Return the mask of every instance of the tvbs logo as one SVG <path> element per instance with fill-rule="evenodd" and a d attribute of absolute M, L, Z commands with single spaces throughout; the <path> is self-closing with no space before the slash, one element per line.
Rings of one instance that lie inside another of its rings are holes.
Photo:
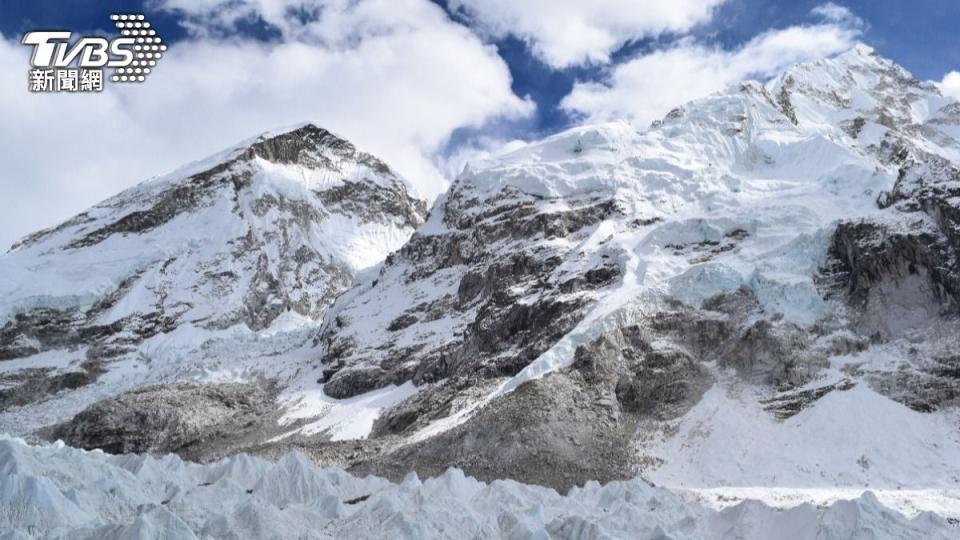
<path fill-rule="evenodd" d="M 167 48 L 143 14 L 114 14 L 109 16 L 121 35 L 112 39 L 96 36 L 81 36 L 76 39 L 70 31 L 30 31 L 22 37 L 22 44 L 33 47 L 28 85 L 31 92 L 102 92 L 104 80 L 104 68 L 112 69 L 111 81 L 119 83 L 131 83 L 144 82 L 165 52 Z"/>

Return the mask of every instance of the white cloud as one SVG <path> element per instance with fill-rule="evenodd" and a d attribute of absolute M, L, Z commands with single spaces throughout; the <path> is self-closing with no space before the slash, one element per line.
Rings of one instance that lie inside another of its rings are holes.
<path fill-rule="evenodd" d="M 451 0 L 450 5 L 464 12 L 479 29 L 495 37 L 513 35 L 527 42 L 535 54 L 551 66 L 562 67 L 586 63 L 607 63 L 611 53 L 629 41 L 671 32 L 686 32 L 696 25 L 710 20 L 714 8 L 727 0 L 560 0 Z"/>
<path fill-rule="evenodd" d="M 302 25 L 287 19 L 284 40 L 270 45 L 250 40 L 214 37 L 214 33 L 197 30 L 195 37 L 172 45 L 145 84 L 107 86 L 100 95 L 29 94 L 26 90 L 29 48 L 0 38 L 0 68 L 9 75 L 0 80 L 0 158 L 4 196 L 0 201 L 0 245 L 5 246 L 24 234 L 55 223 L 139 181 L 170 170 L 266 130 L 308 120 L 346 136 L 362 148 L 379 155 L 410 179 L 424 195 L 433 196 L 443 188 L 445 180 L 431 159 L 456 128 L 480 125 L 492 119 L 527 115 L 533 106 L 512 94 L 508 69 L 498 54 L 467 29 L 450 21 L 441 9 L 425 0 L 327 1 L 319 18 Z M 266 18 L 286 17 L 286 3 L 260 1 Z"/>
<path fill-rule="evenodd" d="M 498 157 L 526 146 L 528 142 L 517 139 L 512 139 L 490 136 L 480 136 L 470 140 L 469 143 L 460 146 L 451 153 L 440 158 L 437 165 L 447 178 L 455 178 L 469 165 L 473 166 L 482 161 Z"/>
<path fill-rule="evenodd" d="M 864 25 L 864 21 L 853 13 L 850 9 L 832 2 L 828 2 L 815 7 L 811 10 L 811 14 L 822 18 L 827 21 L 835 23 L 845 24 L 853 26 L 860 26 Z"/>
<path fill-rule="evenodd" d="M 945 75 L 939 86 L 941 91 L 944 95 L 952 97 L 955 99 L 960 100 L 960 72 L 956 71 L 951 71 Z"/>
<path fill-rule="evenodd" d="M 678 105 L 723 89 L 729 85 L 751 77 L 768 77 L 795 63 L 832 54 L 852 47 L 860 32 L 854 27 L 830 22 L 811 26 L 797 26 L 763 33 L 733 51 L 703 45 L 689 38 L 680 41 L 672 47 L 635 58 L 614 67 L 606 82 L 578 82 L 561 103 L 562 107 L 595 122 L 624 118 L 644 127 Z"/>

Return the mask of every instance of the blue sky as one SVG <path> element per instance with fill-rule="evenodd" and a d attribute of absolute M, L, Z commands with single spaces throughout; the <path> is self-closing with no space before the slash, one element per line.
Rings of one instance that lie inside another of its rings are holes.
<path fill-rule="evenodd" d="M 960 68 L 960 2 L 953 0 L 850 0 L 835 2 L 849 9 L 866 22 L 862 40 L 909 70 L 918 78 L 940 80 L 946 72 Z M 0 34 L 15 36 L 34 28 L 66 28 L 96 32 L 112 31 L 104 12 L 147 12 L 170 44 L 186 39 L 188 34 L 181 25 L 185 17 L 182 13 L 153 9 L 155 2 L 139 0 L 0 0 Z M 557 106 L 568 93 L 576 80 L 601 80 L 606 66 L 577 66 L 559 69 L 549 66 L 534 55 L 524 41 L 513 36 L 491 40 L 510 69 L 513 91 L 520 96 L 531 96 L 538 106 L 534 118 L 518 127 L 518 135 L 536 135 L 554 132 L 570 125 L 577 120 Z M 719 6 L 713 20 L 696 28 L 694 34 L 706 41 L 727 48 L 737 47 L 763 31 L 811 22 L 811 9 L 824 3 L 819 0 L 732 0 Z M 613 55 L 616 62 L 669 43 L 670 35 L 653 39 L 640 39 L 618 48 Z M 268 42 L 279 38 L 278 32 L 261 18 L 250 18 L 238 30 L 244 35 Z M 453 19 L 469 27 L 471 19 L 452 8 L 446 0 L 430 0 L 445 10 Z"/>
<path fill-rule="evenodd" d="M 899 63 L 919 78 L 940 80 L 946 72 L 960 68 L 960 0 L 920 0 L 913 2 L 898 0 L 860 0 L 837 3 L 849 8 L 867 23 L 862 41 L 876 48 L 879 53 Z M 568 125 L 572 118 L 555 107 L 569 91 L 576 79 L 602 79 L 605 69 L 601 67 L 583 67 L 554 70 L 530 54 L 529 48 L 521 41 L 511 37 L 496 42 L 501 55 L 511 68 L 514 91 L 519 95 L 531 95 L 539 106 L 535 129 L 549 132 Z M 736 0 L 721 5 L 713 21 L 697 29 L 695 33 L 703 39 L 727 48 L 737 47 L 763 31 L 810 22 L 812 9 L 823 2 L 815 0 Z M 662 46 L 666 39 L 643 39 L 620 48 L 613 55 L 621 60 Z"/>
<path fill-rule="evenodd" d="M 11 197 L 0 203 L 0 244 L 61 220 L 130 185 L 268 129 L 308 119 L 338 131 L 391 162 L 429 198 L 437 194 L 465 160 L 482 155 L 512 140 L 537 138 L 582 122 L 625 118 L 641 128 L 673 106 L 746 77 L 767 77 L 793 62 L 833 54 L 861 40 L 922 78 L 939 81 L 960 67 L 960 3 L 955 0 L 790 0 L 599 0 L 574 2 L 567 0 L 219 0 L 0 0 L 0 65 L 7 62 L 0 98 L 1 181 Z M 97 96 L 34 96 L 25 91 L 27 48 L 17 44 L 23 32 L 36 29 L 66 29 L 82 33 L 111 33 L 110 12 L 143 12 L 172 49 L 142 88 L 112 88 Z M 150 152 L 115 152 L 130 140 L 144 141 Z"/>

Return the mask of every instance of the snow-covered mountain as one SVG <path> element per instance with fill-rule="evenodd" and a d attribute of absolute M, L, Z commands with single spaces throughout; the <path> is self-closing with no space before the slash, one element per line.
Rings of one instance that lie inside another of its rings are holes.
<path fill-rule="evenodd" d="M 224 152 L 136 186 L 55 227 L 27 236 L 0 259 L 0 411 L 22 410 L 2 424 L 22 431 L 65 419 L 80 411 L 75 402 L 49 399 L 63 389 L 80 389 L 83 403 L 149 382 L 171 382 L 193 372 L 257 369 L 271 376 L 279 367 L 243 363 L 244 356 L 276 354 L 302 343 L 335 297 L 352 284 L 354 274 L 375 264 L 402 245 L 423 220 L 426 206 L 386 164 L 326 130 L 307 124 L 248 140 Z M 288 339 L 266 339 L 280 333 Z"/>
<path fill-rule="evenodd" d="M 865 487 L 910 516 L 927 509 L 960 520 L 960 186 L 960 105 L 863 45 L 839 56 L 796 66 L 767 82 L 751 81 L 682 106 L 643 131 L 624 123 L 579 127 L 466 167 L 421 223 L 424 208 L 384 164 L 312 125 L 270 136 L 127 192 L 52 230 L 27 238 L 0 260 L 0 305 L 9 314 L 0 336 L 0 364 L 7 410 L 0 415 L 0 431 L 62 438 L 73 445 L 119 452 L 175 452 L 206 462 L 242 450 L 271 459 L 299 449 L 315 462 L 401 480 L 410 470 L 462 484 L 452 466 L 484 481 L 506 478 L 558 488 L 641 477 L 710 506 L 757 498 L 784 504 L 856 498 Z M 509 500 L 540 500 L 541 491 L 496 484 L 443 493 L 410 483 L 381 489 L 480 501 L 486 488 Z M 391 496 L 368 513 L 327 516 L 337 532 L 403 502 Z M 730 511 L 729 533 L 747 522 L 778 520 L 748 503 Z M 698 512 L 682 535 L 723 537 L 723 531 L 694 530 L 715 517 Z M 552 499 L 534 521 L 576 502 Z M 268 477 L 287 467 L 250 466 L 250 473 Z M 315 477 L 292 458 L 297 483 Z M 868 497 L 858 509 L 889 516 Z M 804 528 L 831 512 L 809 509 Z M 217 522 L 232 531 L 241 526 L 222 515 Z M 212 471 L 193 470 L 184 485 Z M 134 486 L 133 499 L 154 487 Z"/>
<path fill-rule="evenodd" d="M 862 45 L 837 57 L 799 65 L 766 83 L 749 82 L 678 108 L 642 133 L 623 123 L 577 128 L 467 168 L 434 207 L 425 225 L 373 275 L 336 300 L 324 324 L 316 375 L 326 395 L 341 399 L 336 419 L 375 407 L 368 438 L 380 442 L 356 467 L 393 475 L 410 468 L 433 474 L 455 465 L 483 478 L 512 477 L 556 486 L 641 475 L 679 485 L 794 485 L 931 485 L 959 488 L 960 445 L 955 424 L 960 268 L 960 105 Z M 323 419 L 298 431 L 342 438 L 336 423 Z"/>

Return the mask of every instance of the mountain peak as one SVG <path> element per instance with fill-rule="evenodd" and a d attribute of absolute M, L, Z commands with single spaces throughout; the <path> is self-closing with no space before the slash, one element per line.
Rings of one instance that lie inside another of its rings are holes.
<path fill-rule="evenodd" d="M 21 358 L 56 350 L 66 363 L 73 357 L 68 350 L 82 350 L 90 362 L 135 370 L 147 344 L 154 337 L 180 352 L 169 356 L 152 348 L 149 353 L 162 366 L 118 383 L 117 389 L 162 379 L 172 371 L 196 368 L 208 358 L 198 350 L 226 331 L 236 336 L 256 336 L 265 331 L 292 331 L 295 344 L 307 339 L 301 328 L 320 318 L 332 301 L 351 284 L 357 272 L 375 264 L 402 245 L 424 219 L 425 203 L 411 194 L 403 181 L 375 156 L 357 150 L 353 144 L 311 123 L 262 135 L 154 180 L 136 185 L 57 226 L 26 237 L 0 258 L 0 360 Z"/>
<path fill-rule="evenodd" d="M 794 124 L 820 130 L 831 126 L 843 126 L 850 122 L 862 127 L 863 122 L 872 122 L 890 130 L 899 131 L 913 125 L 922 125 L 930 119 L 950 101 L 943 97 L 934 83 L 917 80 L 906 70 L 893 61 L 881 56 L 869 46 L 858 44 L 849 50 L 836 56 L 798 64 L 786 70 L 765 85 L 777 105 Z"/>
<path fill-rule="evenodd" d="M 415 190 L 410 183 L 392 170 L 386 163 L 370 153 L 361 151 L 349 140 L 308 120 L 298 124 L 264 132 L 199 160 L 191 162 L 163 175 L 151 179 L 130 190 L 149 190 L 159 186 L 168 186 L 196 177 L 220 173 L 237 166 L 246 167 L 257 160 L 282 166 L 299 165 L 320 173 L 327 172 L 334 177 L 355 176 L 359 175 L 383 185 L 399 181 L 409 193 L 416 195 Z"/>
<path fill-rule="evenodd" d="M 282 154 L 271 156 L 268 147 L 280 144 L 289 145 L 298 150 L 319 149 L 323 148 L 340 149 L 350 148 L 355 150 L 354 145 L 347 140 L 311 122 L 305 122 L 290 128 L 266 132 L 260 135 L 249 144 L 249 148 L 255 148 L 268 155 L 259 156 L 268 159 L 278 159 L 282 161 L 289 160 L 291 156 Z"/>
<path fill-rule="evenodd" d="M 848 56 L 852 57 L 854 56 L 864 58 L 878 56 L 874 48 L 861 42 L 857 42 L 852 48 L 845 52 L 840 54 L 839 56 Z"/>
<path fill-rule="evenodd" d="M 349 141 L 331 132 L 312 123 L 304 123 L 294 128 L 280 132 L 266 133 L 257 138 L 240 157 L 246 159 L 257 157 L 276 163 L 286 164 L 299 163 L 313 167 L 336 167 L 336 160 L 355 160 L 381 174 L 396 176 L 386 164 L 371 154 L 361 152 Z"/>

